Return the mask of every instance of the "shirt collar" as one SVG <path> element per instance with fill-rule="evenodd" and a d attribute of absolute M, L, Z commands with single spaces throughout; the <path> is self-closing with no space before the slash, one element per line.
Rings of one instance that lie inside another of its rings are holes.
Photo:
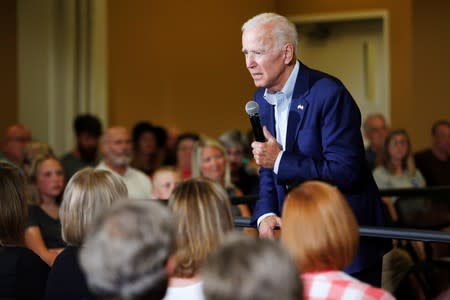
<path fill-rule="evenodd" d="M 270 93 L 266 88 L 264 93 L 264 97 L 267 102 L 272 105 L 276 105 L 279 101 L 285 98 L 286 99 L 291 99 L 293 94 L 296 79 L 299 71 L 300 65 L 298 61 L 296 61 L 294 68 L 285 84 L 282 89 L 281 91 L 274 93 Z"/>

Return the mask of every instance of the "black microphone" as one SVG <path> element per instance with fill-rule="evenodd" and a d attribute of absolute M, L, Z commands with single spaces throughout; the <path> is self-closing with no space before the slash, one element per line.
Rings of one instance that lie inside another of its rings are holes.
<path fill-rule="evenodd" d="M 250 119 L 250 120 L 252 127 L 254 136 L 256 141 L 261 142 L 266 142 L 261 125 L 259 115 L 259 106 L 257 102 L 253 101 L 248 101 L 245 106 L 245 109 Z"/>

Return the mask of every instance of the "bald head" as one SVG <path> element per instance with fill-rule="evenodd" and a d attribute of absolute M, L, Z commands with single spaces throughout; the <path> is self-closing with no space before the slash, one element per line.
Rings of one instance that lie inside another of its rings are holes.
<path fill-rule="evenodd" d="M 2 141 L 2 152 L 6 159 L 7 159 L 19 166 L 21 166 L 23 162 L 23 154 L 25 146 L 31 141 L 31 131 L 22 124 L 14 124 L 6 128 Z"/>
<path fill-rule="evenodd" d="M 102 138 L 102 153 L 104 157 L 105 163 L 111 167 L 122 167 L 126 166 L 130 163 L 131 159 L 131 142 L 130 135 L 128 131 L 125 127 L 115 126 L 116 127 L 111 127 L 106 130 Z"/>

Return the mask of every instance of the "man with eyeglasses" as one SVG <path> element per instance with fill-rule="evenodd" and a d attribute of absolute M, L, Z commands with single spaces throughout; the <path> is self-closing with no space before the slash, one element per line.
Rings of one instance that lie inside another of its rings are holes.
<path fill-rule="evenodd" d="M 375 168 L 377 158 L 380 154 L 383 148 L 383 144 L 387 134 L 388 129 L 386 123 L 386 121 L 383 115 L 379 113 L 374 113 L 367 116 L 363 125 L 365 139 L 369 142 L 366 148 L 366 159 L 368 164 L 371 171 Z"/>
<path fill-rule="evenodd" d="M 260 106 L 259 116 L 262 124 L 266 142 L 252 142 L 252 148 L 256 163 L 260 166 L 260 196 L 256 204 L 252 220 L 262 238 L 274 238 L 275 229 L 282 226 L 280 217 L 285 196 L 288 190 L 297 184 L 313 179 L 326 181 L 338 187 L 345 195 L 360 225 L 380 226 L 384 224 L 384 211 L 376 185 L 365 161 L 364 147 L 360 130 L 361 122 L 360 112 L 351 95 L 339 80 L 329 75 L 309 68 L 296 59 L 298 34 L 295 25 L 282 16 L 271 13 L 264 13 L 251 18 L 242 27 L 242 49 L 247 67 L 257 88 L 254 99 Z M 344 271 L 363 281 L 376 286 L 381 286 L 381 273 L 382 257 L 386 250 L 386 244 L 377 239 L 361 239 L 358 255 Z"/>
<path fill-rule="evenodd" d="M 31 131 L 22 124 L 14 124 L 7 127 L 1 141 L 1 147 L 0 160 L 5 160 L 10 162 L 21 168 L 23 167 L 23 161 L 24 149 L 27 144 L 31 141 Z"/>

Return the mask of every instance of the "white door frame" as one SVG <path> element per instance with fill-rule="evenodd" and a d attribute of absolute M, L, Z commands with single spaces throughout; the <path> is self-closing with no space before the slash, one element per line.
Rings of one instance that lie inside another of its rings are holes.
<path fill-rule="evenodd" d="M 390 110 L 391 103 L 390 94 L 390 63 L 389 30 L 390 26 L 389 21 L 389 14 L 387 10 L 367 10 L 363 11 L 353 11 L 349 12 L 333 13 L 294 15 L 288 16 L 288 19 L 296 25 L 300 24 L 323 23 L 353 21 L 364 20 L 381 20 L 382 22 L 383 55 L 384 59 L 384 84 L 385 88 L 384 92 L 384 96 L 386 100 L 386 120 L 390 123 Z"/>

